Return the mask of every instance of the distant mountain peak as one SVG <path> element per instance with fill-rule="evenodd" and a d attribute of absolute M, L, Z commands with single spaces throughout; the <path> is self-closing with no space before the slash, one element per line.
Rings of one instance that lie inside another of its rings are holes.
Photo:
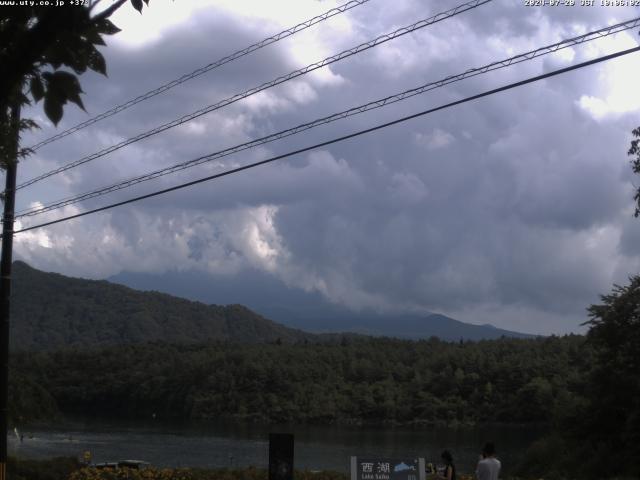
<path fill-rule="evenodd" d="M 485 323 L 480 326 L 488 328 L 497 329 L 497 327 L 495 327 L 495 326 L 491 324 Z"/>
<path fill-rule="evenodd" d="M 370 335 L 417 339 L 434 336 L 447 341 L 494 339 L 502 336 L 521 338 L 534 336 L 500 329 L 488 324 L 480 325 L 466 323 L 435 312 L 384 314 L 373 311 L 355 312 L 327 300 L 316 292 L 308 292 L 288 286 L 276 278 L 259 271 L 242 272 L 235 276 L 213 275 L 192 271 L 173 271 L 160 274 L 148 274 L 123 272 L 111 278 L 112 281 L 142 290 L 157 290 L 201 301 L 205 303 L 240 303 L 263 315 L 289 327 L 320 334 L 331 332 L 353 332 Z"/>

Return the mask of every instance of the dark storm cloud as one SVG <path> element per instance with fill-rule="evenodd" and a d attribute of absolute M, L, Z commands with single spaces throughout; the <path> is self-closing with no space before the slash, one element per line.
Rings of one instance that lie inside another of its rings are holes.
<path fill-rule="evenodd" d="M 18 252 L 36 265 L 68 272 L 107 276 L 123 270 L 158 273 L 178 268 L 240 277 L 253 269 L 263 271 L 287 285 L 355 309 L 370 307 L 388 311 L 429 310 L 462 315 L 464 320 L 541 333 L 575 330 L 584 318 L 584 308 L 615 281 L 623 281 L 638 263 L 637 232 L 629 211 L 631 200 L 626 149 L 634 116 L 615 113 L 598 119 L 580 104 L 583 96 L 606 98 L 608 85 L 598 80 L 604 67 L 596 67 L 440 112 L 364 137 L 95 217 L 31 235 L 18 244 Z M 71 194 L 253 138 L 533 48 L 623 17 L 600 9 L 527 9 L 502 0 L 332 66 L 334 80 L 313 76 L 288 85 L 102 159 L 71 174 L 49 191 L 38 185 L 23 201 Z M 211 10 L 164 34 L 160 40 L 143 48 L 109 48 L 110 79 L 83 78 L 90 112 L 98 112 L 117 101 L 169 79 L 273 32 L 258 32 L 232 16 Z M 237 62 L 114 118 L 79 136 L 41 149 L 33 167 L 43 170 L 137 132 L 302 66 L 292 53 L 294 39 Z M 110 196 L 113 201 L 278 154 L 569 64 L 566 57 L 558 55 L 449 86 L 387 109 L 335 123 L 294 138 L 226 159 L 224 166 L 208 165 Z M 350 33 L 310 39 L 336 51 L 429 15 L 422 2 L 401 2 L 393 9 L 363 7 L 352 12 Z M 66 126 L 86 116 L 69 111 Z M 575 48 L 576 60 L 589 57 L 583 49 Z"/>
<path fill-rule="evenodd" d="M 58 130 L 50 128 L 35 132 L 32 138 L 36 141 L 75 124 L 175 78 L 218 59 L 261 38 L 262 33 L 249 31 L 242 23 L 232 22 L 223 14 L 211 12 L 192 19 L 187 29 L 171 30 L 164 37 L 145 48 L 132 48 L 115 44 L 104 50 L 109 66 L 109 79 L 92 73 L 82 77 L 88 115 L 73 107 L 66 109 L 64 119 Z M 68 137 L 42 150 L 64 163 L 150 129 L 222 99 L 293 69 L 294 65 L 281 51 L 272 47 L 263 49 L 259 55 L 243 58 L 199 77 L 173 89 L 170 95 L 159 95 L 151 101 L 141 103 L 126 111 L 99 123 L 96 128 L 84 131 L 77 136 Z M 172 145 L 171 157 L 180 157 L 202 152 L 196 148 L 209 147 L 205 142 L 213 133 L 215 141 L 215 130 L 210 128 L 207 135 L 198 139 L 202 146 L 187 142 L 175 142 L 183 137 L 175 131 L 169 131 L 166 135 L 141 142 L 144 147 L 162 149 Z M 125 154 L 118 153 L 93 163 L 118 165 L 122 162 L 108 160 L 113 156 Z M 82 184 L 91 180 L 83 176 Z M 136 163 L 130 160 L 126 168 Z M 205 120 L 211 121 L 210 115 Z"/>

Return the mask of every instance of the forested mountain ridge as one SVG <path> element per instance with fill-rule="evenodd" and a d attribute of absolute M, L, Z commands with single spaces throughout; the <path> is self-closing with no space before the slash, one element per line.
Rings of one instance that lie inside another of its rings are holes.
<path fill-rule="evenodd" d="M 584 348 L 584 337 L 569 336 L 534 339 L 505 339 L 477 342 L 449 343 L 434 339 L 417 341 L 373 338 L 363 338 L 330 343 L 268 344 L 232 344 L 225 342 L 195 345 L 143 344 L 55 352 L 17 353 L 12 356 L 11 417 L 27 420 L 53 417 L 57 412 L 134 419 L 151 418 L 205 420 L 233 419 L 269 423 L 331 423 L 418 425 L 434 424 L 513 423 L 548 423 L 557 412 L 574 411 L 579 401 L 590 359 L 590 351 Z"/>
<path fill-rule="evenodd" d="M 270 320 L 242 305 L 211 305 L 155 291 L 141 291 L 108 281 L 89 280 L 39 271 L 20 261 L 16 261 L 13 266 L 11 345 L 12 350 L 52 350 L 67 347 L 90 347 L 152 342 L 193 343 L 212 341 L 227 341 L 245 343 L 255 343 L 280 341 L 286 343 L 328 341 L 338 341 L 345 337 L 367 335 L 417 339 L 435 336 L 448 341 L 492 339 L 502 336 L 517 337 L 531 337 L 526 335 L 498 329 L 489 325 L 471 325 L 437 314 L 422 317 L 400 316 L 393 317 L 370 314 L 354 314 L 350 316 L 318 317 L 315 321 L 316 331 L 312 333 L 300 329 L 304 323 L 285 326 L 280 323 L 280 315 Z M 323 325 L 322 333 L 317 331 L 317 325 Z"/>
<path fill-rule="evenodd" d="M 313 333 L 340 332 L 351 332 L 363 335 L 382 336 L 413 340 L 426 339 L 435 336 L 446 341 L 499 339 L 503 336 L 514 338 L 532 338 L 536 336 L 497 328 L 492 325 L 480 325 L 468 323 L 434 312 L 422 312 L 418 313 L 380 312 L 373 309 L 353 310 L 331 302 L 318 292 L 309 292 L 289 286 L 277 278 L 260 271 L 245 272 L 234 276 L 212 275 L 202 272 L 173 270 L 160 273 L 121 272 L 109 278 L 109 281 L 143 291 L 157 291 L 208 304 L 221 304 L 234 303 L 241 304 L 285 326 Z"/>
<path fill-rule="evenodd" d="M 40 350 L 67 347 L 86 347 L 162 341 L 176 343 L 190 343 L 208 341 L 227 341 L 248 343 L 281 341 L 286 343 L 317 339 L 315 335 L 280 325 L 263 317 L 241 305 L 207 305 L 156 292 L 142 292 L 108 282 L 67 277 L 59 274 L 42 272 L 16 260 L 13 265 L 13 278 L 11 312 L 11 346 L 13 350 Z"/>

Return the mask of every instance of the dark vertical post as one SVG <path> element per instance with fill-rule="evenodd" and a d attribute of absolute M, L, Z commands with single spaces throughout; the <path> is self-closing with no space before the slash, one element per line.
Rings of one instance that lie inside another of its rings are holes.
<path fill-rule="evenodd" d="M 294 436 L 291 434 L 269 433 L 269 463 L 268 480 L 293 480 Z"/>
<path fill-rule="evenodd" d="M 17 156 L 19 136 L 20 108 L 19 104 L 14 104 L 11 109 L 11 120 L 10 124 L 12 143 L 7 150 L 9 158 L 5 158 L 6 166 L 6 185 L 5 189 L 2 242 L 0 265 L 0 389 L 0 480 L 6 480 L 8 413 L 9 342 L 10 324 L 10 302 L 12 255 L 16 184 L 17 164 Z"/>

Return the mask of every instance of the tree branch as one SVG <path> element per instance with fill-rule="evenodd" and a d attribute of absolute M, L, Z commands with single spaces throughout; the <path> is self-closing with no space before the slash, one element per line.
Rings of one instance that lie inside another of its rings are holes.
<path fill-rule="evenodd" d="M 118 0 L 118 1 L 108 8 L 96 15 L 96 16 L 92 17 L 92 20 L 101 20 L 105 19 L 109 17 L 116 11 L 125 3 L 129 0 Z"/>

